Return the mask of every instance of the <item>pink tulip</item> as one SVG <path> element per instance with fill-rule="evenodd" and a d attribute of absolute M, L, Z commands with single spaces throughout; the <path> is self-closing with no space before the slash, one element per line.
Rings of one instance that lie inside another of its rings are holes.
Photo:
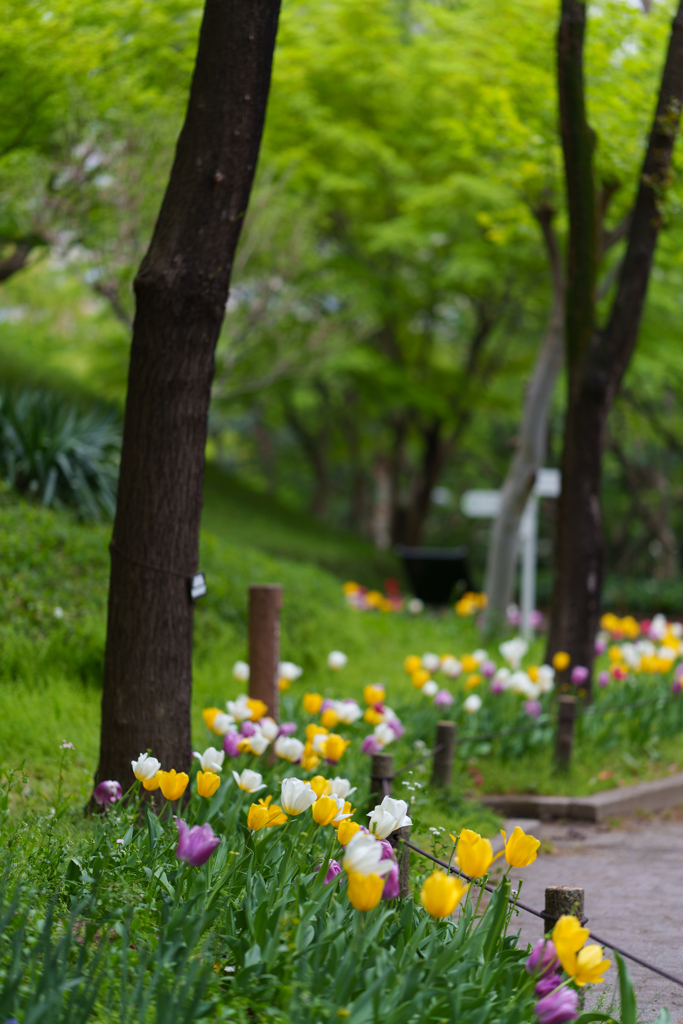
<path fill-rule="evenodd" d="M 581 665 L 577 665 L 572 668 L 571 675 L 571 682 L 576 685 L 581 685 L 588 680 L 590 673 L 587 667 Z"/>
<path fill-rule="evenodd" d="M 192 866 L 201 866 L 207 861 L 220 842 L 220 838 L 216 836 L 210 824 L 206 823 L 202 826 L 195 825 L 190 829 L 182 819 L 176 821 L 179 833 L 179 840 L 176 852 L 177 858 L 186 862 Z"/>
<path fill-rule="evenodd" d="M 599 673 L 598 678 L 599 687 L 604 688 L 608 686 L 610 681 L 610 675 L 608 670 L 604 670 Z"/>
<path fill-rule="evenodd" d="M 481 664 L 480 669 L 485 678 L 491 678 L 495 672 L 497 667 L 495 663 L 492 660 L 488 659 Z"/>
<path fill-rule="evenodd" d="M 240 735 L 236 732 L 229 732 L 224 736 L 223 746 L 223 750 L 228 757 L 234 758 L 238 756 L 240 752 L 238 746 Z"/>
<path fill-rule="evenodd" d="M 529 700 L 524 703 L 523 708 L 524 712 L 529 716 L 535 719 L 539 717 L 542 712 L 542 706 L 540 702 L 536 700 Z"/>
<path fill-rule="evenodd" d="M 287 736 L 293 735 L 297 730 L 297 724 L 294 722 L 285 722 L 280 725 L 279 729 L 278 736 L 282 735 Z"/>
<path fill-rule="evenodd" d="M 110 780 L 99 783 L 95 788 L 93 794 L 94 799 L 99 805 L 112 804 L 121 799 L 122 795 L 122 790 L 119 782 Z"/>
<path fill-rule="evenodd" d="M 362 744 L 361 749 L 364 754 L 371 756 L 377 753 L 382 749 L 382 745 L 373 734 L 371 734 L 365 738 Z"/>
<path fill-rule="evenodd" d="M 248 720 L 242 722 L 241 728 L 241 732 L 242 736 L 246 737 L 250 737 L 254 735 L 258 730 L 254 723 Z"/>
<path fill-rule="evenodd" d="M 448 690 L 444 689 L 440 689 L 435 696 L 434 701 L 435 706 L 451 706 L 454 702 L 454 698 Z"/>

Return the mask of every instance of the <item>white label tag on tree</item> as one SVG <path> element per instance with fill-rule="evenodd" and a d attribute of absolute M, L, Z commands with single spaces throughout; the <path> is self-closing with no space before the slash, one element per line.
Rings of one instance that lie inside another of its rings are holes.
<path fill-rule="evenodd" d="M 192 600 L 195 600 L 206 595 L 207 591 L 205 576 L 203 572 L 199 572 L 193 576 L 190 582 L 190 595 Z"/>

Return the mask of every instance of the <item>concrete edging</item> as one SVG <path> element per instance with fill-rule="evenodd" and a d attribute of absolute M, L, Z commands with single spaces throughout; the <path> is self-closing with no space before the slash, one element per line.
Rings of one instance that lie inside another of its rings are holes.
<path fill-rule="evenodd" d="M 603 791 L 588 797 L 547 796 L 530 794 L 488 795 L 481 797 L 481 802 L 508 817 L 536 818 L 542 821 L 557 818 L 565 818 L 596 822 L 640 811 L 657 811 L 683 804 L 683 773 L 678 773 L 661 779 Z"/>

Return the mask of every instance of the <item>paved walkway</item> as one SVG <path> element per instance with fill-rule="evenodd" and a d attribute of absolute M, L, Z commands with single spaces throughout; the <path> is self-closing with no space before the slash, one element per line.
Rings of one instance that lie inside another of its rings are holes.
<path fill-rule="evenodd" d="M 618 827 L 574 822 L 568 823 L 508 822 L 508 832 L 517 823 L 543 840 L 542 853 L 530 868 L 513 870 L 512 877 L 523 879 L 522 900 L 541 911 L 544 906 L 544 888 L 550 885 L 567 885 L 583 887 L 585 891 L 585 911 L 589 926 L 603 939 L 611 939 L 619 946 L 683 979 L 683 811 L 677 810 L 643 818 L 623 819 Z M 640 1020 L 653 1023 L 662 1005 L 670 1009 L 672 1024 L 683 1024 L 683 989 L 630 962 L 628 966 L 636 989 Z M 616 965 L 608 972 L 604 985 L 592 986 L 586 1006 L 609 1011 L 613 992 L 618 991 Z M 523 938 L 535 943 L 542 931 L 542 921 L 521 911 L 518 919 Z M 616 1012 L 618 1000 L 611 1009 Z"/>

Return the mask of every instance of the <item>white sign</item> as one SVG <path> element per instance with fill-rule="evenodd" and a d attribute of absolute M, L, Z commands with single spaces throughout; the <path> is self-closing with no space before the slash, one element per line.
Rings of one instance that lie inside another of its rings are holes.
<path fill-rule="evenodd" d="M 538 534 L 538 497 L 557 498 L 561 492 L 561 472 L 556 468 L 543 468 L 538 470 L 534 486 L 526 505 L 520 521 L 519 532 L 521 571 L 521 623 L 523 636 L 527 639 L 532 638 L 531 614 L 535 607 L 536 597 L 537 544 Z M 463 514 L 471 518 L 496 518 L 500 512 L 501 502 L 501 490 L 482 490 L 464 491 L 461 500 L 461 509 Z"/>

